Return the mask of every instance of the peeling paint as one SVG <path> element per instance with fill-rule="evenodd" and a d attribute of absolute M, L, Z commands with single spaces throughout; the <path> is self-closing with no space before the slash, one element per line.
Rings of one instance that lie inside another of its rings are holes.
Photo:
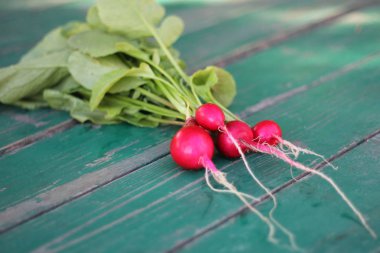
<path fill-rule="evenodd" d="M 101 164 L 103 164 L 111 160 L 112 160 L 113 156 L 120 151 L 121 151 L 129 147 L 138 143 L 139 141 L 137 140 L 133 142 L 132 142 L 127 145 L 120 147 L 114 149 L 105 153 L 103 157 L 99 158 L 94 161 L 90 163 L 86 164 L 86 167 L 93 167 L 97 166 Z"/>
<path fill-rule="evenodd" d="M 44 121 L 39 122 L 39 121 L 36 120 L 25 114 L 10 114 L 11 118 L 18 122 L 23 123 L 29 124 L 35 126 L 37 128 L 44 126 L 48 124 L 48 122 Z"/>

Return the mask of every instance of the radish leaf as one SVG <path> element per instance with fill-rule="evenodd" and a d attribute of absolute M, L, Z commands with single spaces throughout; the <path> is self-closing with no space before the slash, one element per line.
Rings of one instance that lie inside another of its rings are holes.
<path fill-rule="evenodd" d="M 98 0 L 96 5 L 98 9 L 100 20 L 107 26 L 110 31 L 116 32 L 127 35 L 130 38 L 138 38 L 151 36 L 151 32 L 147 26 L 145 21 L 152 25 L 157 25 L 163 17 L 165 13 L 163 8 L 153 0 L 127 0 L 129 1 L 121 0 Z"/>

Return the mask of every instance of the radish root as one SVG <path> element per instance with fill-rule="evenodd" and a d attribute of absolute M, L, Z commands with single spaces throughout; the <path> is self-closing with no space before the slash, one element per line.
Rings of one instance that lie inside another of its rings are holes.
<path fill-rule="evenodd" d="M 302 148 L 297 146 L 290 142 L 281 138 L 282 137 L 276 136 L 276 138 L 279 142 L 279 146 L 280 150 L 286 154 L 287 150 L 289 150 L 293 156 L 297 159 L 300 153 L 317 156 L 318 157 L 322 159 L 325 163 L 335 170 L 338 170 L 338 167 L 335 166 L 328 161 L 324 156 L 317 153 L 311 150 Z"/>
<path fill-rule="evenodd" d="M 272 155 L 282 160 L 290 165 L 303 171 L 317 175 L 329 183 L 341 197 L 351 209 L 358 218 L 364 227 L 375 240 L 378 236 L 373 229 L 369 225 L 363 215 L 349 199 L 332 179 L 323 173 L 317 170 L 308 167 L 298 162 L 291 159 L 279 149 L 258 143 L 249 143 L 243 142 L 246 146 L 250 148 L 251 150 Z"/>
<path fill-rule="evenodd" d="M 270 211 L 269 213 L 269 217 L 272 222 L 287 236 L 292 248 L 293 249 L 299 251 L 300 249 L 297 244 L 296 241 L 294 234 L 287 229 L 279 222 L 274 218 L 274 213 L 278 206 L 278 203 L 276 197 L 272 194 L 271 190 L 266 187 L 255 175 L 252 170 L 247 160 L 245 155 L 237 141 L 230 132 L 226 126 L 220 130 L 224 131 L 237 149 L 244 163 L 245 167 L 250 175 L 254 180 L 270 197 L 273 201 L 273 206 Z"/>
<path fill-rule="evenodd" d="M 278 240 L 274 237 L 275 233 L 275 227 L 269 219 L 262 214 L 248 202 L 246 198 L 251 198 L 249 199 L 257 200 L 257 198 L 244 193 L 239 192 L 227 179 L 224 173 L 223 173 L 216 168 L 213 163 L 206 158 L 204 158 L 202 162 L 205 168 L 205 179 L 207 184 L 211 190 L 218 192 L 222 192 L 229 193 L 233 194 L 239 198 L 249 210 L 256 214 L 269 228 L 268 241 L 278 245 Z M 209 172 L 210 172 L 215 181 L 228 189 L 229 190 L 220 190 L 213 187 L 209 180 Z"/>

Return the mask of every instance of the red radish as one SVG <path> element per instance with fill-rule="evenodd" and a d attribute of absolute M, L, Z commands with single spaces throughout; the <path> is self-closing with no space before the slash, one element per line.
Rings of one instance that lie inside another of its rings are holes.
<path fill-rule="evenodd" d="M 279 139 L 277 139 L 282 137 L 282 132 L 280 126 L 275 122 L 271 120 L 264 120 L 255 125 L 252 129 L 253 136 L 253 140 L 259 143 L 267 143 L 270 145 L 276 145 L 279 141 Z"/>
<path fill-rule="evenodd" d="M 200 169 L 204 167 L 202 163 L 203 160 L 211 160 L 213 156 L 214 152 L 214 146 L 213 141 L 209 134 L 203 129 L 197 126 L 186 126 L 176 133 L 176 134 L 172 140 L 170 147 L 170 151 L 174 161 L 180 166 L 185 169 L 194 170 Z"/>
<path fill-rule="evenodd" d="M 226 124 L 225 128 L 228 131 L 219 132 L 217 136 L 217 144 L 218 148 L 223 155 L 229 158 L 237 158 L 241 156 L 240 152 L 232 139 L 233 138 L 236 140 L 244 140 L 249 141 L 253 139 L 253 135 L 249 125 L 241 121 L 231 121 Z M 245 145 L 239 145 L 244 154 L 248 149 Z"/>
<path fill-rule="evenodd" d="M 253 135 L 250 126 L 243 122 L 238 120 L 229 122 L 225 125 L 225 117 L 223 112 L 216 104 L 204 104 L 196 110 L 196 120 L 200 126 L 211 131 L 219 130 L 217 137 L 217 145 L 221 153 L 225 156 L 231 158 L 236 158 L 241 157 L 247 170 L 251 176 L 270 196 L 273 199 L 274 205 L 269 214 L 270 220 L 278 226 L 288 237 L 292 247 L 295 250 L 299 249 L 295 241 L 294 235 L 277 221 L 273 216 L 275 210 L 277 206 L 277 201 L 275 197 L 268 188 L 267 189 L 254 174 L 248 163 L 244 154 L 249 149 L 244 145 L 238 143 L 243 140 L 252 141 Z M 219 175 L 214 173 L 213 176 L 215 180 L 230 190 L 230 192 L 237 196 L 253 211 L 265 222 L 267 223 L 270 228 L 269 240 L 274 243 L 278 243 L 274 237 L 275 229 L 269 220 L 265 220 L 249 206 L 244 198 L 254 199 L 253 197 L 239 192 L 233 187 L 229 187 L 227 182 L 223 182 L 223 178 L 219 178 Z M 219 192 L 222 190 L 217 190 L 212 187 L 208 180 L 208 172 L 206 169 L 206 180 L 210 188 Z"/>
<path fill-rule="evenodd" d="M 308 154 L 310 155 L 314 155 L 322 159 L 330 166 L 334 169 L 338 169 L 325 159 L 325 157 L 310 150 L 299 147 L 286 140 L 282 139 L 282 131 L 279 125 L 275 121 L 269 120 L 265 120 L 258 123 L 252 127 L 252 132 L 254 137 L 252 141 L 262 144 L 267 144 L 271 146 L 279 145 L 280 150 L 286 153 L 290 152 L 296 159 L 300 153 Z"/>
<path fill-rule="evenodd" d="M 214 147 L 212 139 L 208 133 L 203 129 L 201 127 L 192 125 L 193 126 L 185 126 L 177 132 L 172 141 L 170 147 L 170 151 L 174 161 L 180 166 L 188 170 L 197 170 L 205 167 L 205 175 L 208 186 L 213 190 L 231 193 L 235 195 L 253 212 L 258 215 L 259 218 L 268 225 L 269 231 L 268 240 L 274 243 L 278 242 L 274 239 L 275 228 L 269 219 L 264 216 L 249 203 L 246 198 L 255 199 L 253 196 L 239 192 L 232 184 L 228 182 L 225 174 L 218 170 L 211 160 L 214 152 Z M 209 171 L 215 180 L 215 181 L 227 188 L 229 190 L 216 190 L 210 183 L 208 177 Z"/>
<path fill-rule="evenodd" d="M 250 142 L 253 138 L 253 134 L 250 127 L 245 123 L 241 121 L 230 121 L 225 127 L 220 129 L 224 132 L 219 132 L 217 138 L 217 145 L 222 154 L 230 158 L 236 158 L 241 156 L 247 170 L 250 175 L 259 186 L 270 196 L 274 203 L 273 208 L 269 211 L 269 216 L 271 220 L 275 225 L 279 227 L 281 231 L 285 233 L 288 237 L 291 245 L 294 250 L 300 250 L 296 242 L 295 236 L 279 222 L 274 218 L 274 213 L 278 205 L 276 197 L 272 193 L 256 176 L 253 172 L 249 165 L 244 153 L 251 149 L 245 145 L 244 146 L 244 142 Z"/>
<path fill-rule="evenodd" d="M 194 117 L 189 117 L 186 121 L 184 125 L 185 126 L 198 126 L 198 124 Z"/>
<path fill-rule="evenodd" d="M 376 234 L 369 225 L 361 213 L 348 198 L 332 179 L 321 172 L 303 165 L 300 163 L 291 159 L 283 149 L 281 146 L 284 145 L 291 149 L 296 149 L 296 154 L 292 151 L 293 155 L 294 153 L 297 158 L 299 152 L 316 155 L 323 158 L 328 165 L 329 163 L 324 157 L 313 152 L 305 149 L 299 148 L 289 142 L 282 139 L 281 134 L 281 129 L 277 123 L 273 121 L 266 120 L 259 123 L 251 129 L 255 138 L 250 141 L 242 140 L 242 143 L 247 147 L 253 151 L 269 154 L 274 156 L 282 160 L 291 166 L 299 169 L 305 172 L 314 174 L 319 176 L 330 184 L 342 198 L 357 216 L 362 224 L 372 237 L 377 238 Z M 274 147 L 279 142 L 280 148 Z"/>
<path fill-rule="evenodd" d="M 217 131 L 219 128 L 224 126 L 225 116 L 223 112 L 220 108 L 220 107 L 214 104 L 208 103 L 199 107 L 196 111 L 196 120 L 200 126 L 201 126 L 208 130 L 213 131 Z"/>

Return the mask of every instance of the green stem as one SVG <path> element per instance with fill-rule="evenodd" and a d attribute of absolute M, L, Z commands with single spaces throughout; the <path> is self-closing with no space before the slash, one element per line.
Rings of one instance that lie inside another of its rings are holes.
<path fill-rule="evenodd" d="M 180 92 L 184 94 L 184 91 L 182 87 L 176 82 L 175 81 L 169 74 L 158 65 L 157 65 L 153 62 L 150 60 L 145 60 L 146 62 L 158 70 L 161 74 L 169 80 L 169 82 L 173 84 L 178 90 Z"/>
<path fill-rule="evenodd" d="M 136 90 L 140 92 L 140 93 L 144 95 L 153 101 L 157 102 L 168 107 L 172 109 L 176 109 L 170 102 L 165 99 L 150 92 L 142 88 L 136 88 Z"/>
<path fill-rule="evenodd" d="M 227 116 L 231 118 L 228 120 L 240 120 L 239 117 L 238 117 L 224 106 L 219 102 L 215 99 L 211 92 L 209 92 L 209 97 L 211 98 L 211 102 L 217 105 L 223 110 L 226 115 Z"/>
<path fill-rule="evenodd" d="M 184 115 L 186 115 L 186 106 L 183 101 L 185 100 L 181 99 L 183 100 L 177 100 L 178 97 L 174 96 L 169 89 L 166 89 L 170 87 L 166 87 L 158 82 L 158 87 L 161 91 L 171 103 L 175 106 L 176 110 Z"/>
<path fill-rule="evenodd" d="M 193 94 L 199 106 L 202 105 L 202 104 L 198 96 L 190 79 L 177 63 L 172 55 L 165 45 L 156 31 L 156 29 L 149 24 L 149 23 L 141 13 L 139 13 L 140 18 L 152 34 L 155 39 L 159 45 L 166 55 L 173 66 L 177 71 L 181 77 L 185 80 L 190 87 Z"/>
<path fill-rule="evenodd" d="M 176 111 L 164 108 L 154 105 L 138 100 L 133 99 L 131 98 L 119 96 L 113 96 L 113 98 L 117 100 L 126 102 L 135 105 L 140 106 L 142 110 L 156 114 L 164 116 L 173 118 L 184 119 L 184 115 L 181 114 Z"/>
<path fill-rule="evenodd" d="M 180 121 L 172 120 L 160 119 L 152 116 L 148 116 L 147 119 L 152 121 L 161 123 L 165 124 L 176 125 L 183 126 L 184 124 L 184 122 Z"/>

